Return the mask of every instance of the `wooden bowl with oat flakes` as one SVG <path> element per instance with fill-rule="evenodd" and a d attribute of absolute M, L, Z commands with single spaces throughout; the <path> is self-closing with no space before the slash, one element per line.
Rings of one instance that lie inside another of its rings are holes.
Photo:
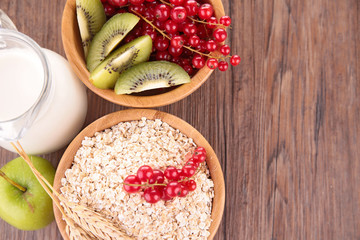
<path fill-rule="evenodd" d="M 141 108 L 150 108 L 168 105 L 181 100 L 195 91 L 209 78 L 213 71 L 205 65 L 192 77 L 191 82 L 177 87 L 166 90 L 152 90 L 145 95 L 141 94 L 132 95 L 117 95 L 113 90 L 109 89 L 106 90 L 95 87 L 89 80 L 90 73 L 86 67 L 83 50 L 76 15 L 76 0 L 67 0 L 64 10 L 62 20 L 62 37 L 65 53 L 75 73 L 88 88 L 96 94 L 105 99 L 116 104 L 130 107 Z M 214 16 L 218 19 L 225 15 L 224 8 L 221 0 L 209 0 L 208 2 L 214 7 Z"/>
<path fill-rule="evenodd" d="M 150 123 L 145 127 L 159 126 L 174 130 L 171 134 L 166 134 L 175 136 L 177 142 L 179 138 L 187 146 L 192 144 L 197 146 L 201 146 L 205 148 L 207 152 L 206 166 L 204 165 L 205 170 L 203 175 L 199 175 L 199 179 L 194 180 L 199 181 L 204 178 L 205 171 L 210 175 L 202 182 L 197 182 L 199 191 L 190 196 L 190 194 L 184 198 L 176 198 L 173 200 L 161 203 L 151 204 L 141 202 L 138 196 L 132 195 L 121 193 L 122 187 L 115 188 L 115 190 L 118 193 L 119 199 L 114 199 L 115 203 L 124 201 L 120 199 L 126 199 L 127 203 L 140 202 L 136 209 L 153 212 L 154 219 L 157 213 L 171 216 L 171 212 L 176 212 L 176 216 L 172 216 L 177 220 L 173 222 L 180 222 L 179 226 L 189 218 L 189 222 L 193 221 L 198 216 L 194 214 L 194 218 L 185 211 L 192 209 L 193 205 L 180 206 L 180 209 L 184 209 L 184 217 L 179 217 L 182 213 L 177 212 L 177 204 L 193 203 L 197 208 L 198 201 L 194 198 L 199 198 L 203 192 L 207 191 L 204 183 L 209 181 L 213 182 L 212 188 L 213 196 L 209 213 L 210 224 L 207 237 L 195 239 L 213 239 L 219 226 L 223 214 L 225 198 L 225 190 L 224 179 L 220 164 L 214 151 L 207 141 L 199 132 L 186 122 L 170 114 L 154 110 L 144 109 L 133 109 L 116 112 L 105 116 L 97 120 L 88 126 L 74 139 L 65 152 L 58 166 L 54 182 L 54 189 L 59 192 L 64 191 L 63 195 L 71 201 L 74 200 L 73 196 L 66 193 L 67 185 L 65 190 L 63 190 L 65 173 L 68 169 L 72 169 L 78 163 L 74 162 L 74 156 L 79 156 L 77 152 L 84 146 L 88 146 L 90 139 L 100 138 L 102 131 L 105 140 L 109 142 L 109 136 L 116 136 L 115 127 L 121 124 L 130 127 L 128 125 L 135 122 L 139 122 L 139 126 L 143 126 L 145 121 Z M 106 207 L 100 207 L 96 201 L 90 197 L 86 200 L 80 199 L 75 200 L 85 205 L 87 204 L 96 211 L 103 215 L 104 212 L 109 218 L 111 214 Z M 54 205 L 54 210 L 57 224 L 64 239 L 69 239 L 65 231 L 65 223 L 62 219 L 62 215 Z M 128 230 L 135 234 L 141 235 L 141 231 L 146 231 L 147 226 L 135 226 L 132 230 Z M 194 226 L 185 226 L 178 229 L 174 229 L 175 232 L 180 230 L 183 231 Z M 112 175 L 108 173 L 103 172 L 107 179 L 112 179 Z M 116 163 L 111 156 L 106 164 Z M 89 191 L 85 186 L 79 185 L 83 192 Z M 165 223 L 158 222 L 159 226 L 153 229 L 161 228 Z M 72 175 L 71 170 L 66 173 L 67 178 Z M 130 219 L 126 217 L 121 220 L 125 223 Z M 149 153 L 157 151 L 155 146 Z M 120 149 L 125 155 L 127 151 L 124 149 Z M 121 134 L 126 135 L 126 131 L 122 130 Z M 115 148 L 115 142 L 109 144 Z M 96 138 L 85 138 L 96 135 Z M 135 166 L 136 159 L 135 155 L 133 161 Z M 97 210 L 100 208 L 105 210 L 102 212 Z M 76 172 L 74 176 L 82 175 Z M 121 226 L 121 221 L 115 223 Z M 126 169 L 132 168 L 127 164 Z M 106 149 L 107 152 L 112 151 L 111 149 Z M 122 170 L 117 170 L 119 174 L 120 174 Z M 132 217 L 137 218 L 138 214 Z M 183 141 L 181 136 L 185 136 Z M 204 224 L 199 221 L 199 225 Z M 129 139 L 134 137 L 130 135 Z M 96 163 L 85 164 L 91 165 Z M 162 127 L 159 131 L 163 131 Z M 98 165 L 94 165 L 99 169 Z M 160 161 L 158 164 L 162 164 Z M 204 199 L 208 199 L 206 196 Z"/>

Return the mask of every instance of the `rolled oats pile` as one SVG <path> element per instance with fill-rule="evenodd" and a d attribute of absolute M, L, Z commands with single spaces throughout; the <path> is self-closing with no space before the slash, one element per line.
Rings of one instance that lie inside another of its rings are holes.
<path fill-rule="evenodd" d="M 141 197 L 141 193 L 129 194 L 125 192 L 121 184 L 127 175 L 136 174 L 138 168 L 143 165 L 149 165 L 155 169 L 165 170 L 169 166 L 180 168 L 184 165 L 187 154 L 192 154 L 196 146 L 193 140 L 160 120 L 148 120 L 143 117 L 140 121 L 123 122 L 101 132 L 97 132 L 94 137 L 86 137 L 74 158 L 73 166 L 65 172 L 65 178 L 61 180 L 62 185 L 61 192 L 69 201 L 82 204 L 89 207 L 111 219 L 135 239 L 179 239 L 183 240 L 190 239 L 206 239 L 210 234 L 209 229 L 211 221 L 212 200 L 214 196 L 213 184 L 207 167 L 203 166 L 194 178 L 197 184 L 197 189 L 183 198 L 177 197 L 170 201 L 160 201 L 155 204 L 148 203 Z"/>

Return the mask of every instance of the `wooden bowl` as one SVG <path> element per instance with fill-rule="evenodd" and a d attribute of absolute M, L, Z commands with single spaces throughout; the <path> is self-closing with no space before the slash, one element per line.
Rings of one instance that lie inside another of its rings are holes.
<path fill-rule="evenodd" d="M 136 120 L 139 120 L 143 117 L 154 120 L 156 119 L 160 119 L 176 129 L 178 129 L 183 133 L 194 140 L 197 145 L 205 148 L 207 152 L 207 164 L 209 168 L 212 180 L 214 181 L 214 195 L 212 213 L 212 222 L 210 228 L 210 235 L 208 239 L 213 239 L 218 228 L 223 214 L 225 199 L 225 188 L 224 179 L 220 164 L 214 151 L 207 141 L 199 132 L 186 122 L 170 114 L 154 110 L 146 109 L 132 109 L 117 112 L 107 115 L 97 120 L 88 126 L 81 132 L 77 136 L 68 147 L 62 157 L 56 172 L 54 183 L 54 189 L 59 192 L 61 185 L 61 180 L 65 175 L 65 171 L 70 168 L 71 168 L 75 154 L 81 146 L 82 141 L 86 136 L 91 137 L 97 132 L 111 127 L 121 122 Z M 65 231 L 65 223 L 62 219 L 62 215 L 54 204 L 54 211 L 57 224 L 62 235 L 65 240 L 69 240 Z"/>
<path fill-rule="evenodd" d="M 97 88 L 89 81 L 90 74 L 86 67 L 79 31 L 76 16 L 76 0 L 67 0 L 63 14 L 62 23 L 62 37 L 65 53 L 75 73 L 88 88 L 96 94 L 107 100 L 120 105 L 131 107 L 144 108 L 157 107 L 170 104 L 185 98 L 197 89 L 206 81 L 213 71 L 206 66 L 199 70 L 197 74 L 192 78 L 190 83 L 182 85 L 166 92 L 146 96 L 124 95 L 118 95 L 112 90 L 105 90 Z M 212 0 L 208 1 L 213 5 L 215 15 L 218 19 L 222 16 L 224 16 L 224 9 L 221 0 Z"/>

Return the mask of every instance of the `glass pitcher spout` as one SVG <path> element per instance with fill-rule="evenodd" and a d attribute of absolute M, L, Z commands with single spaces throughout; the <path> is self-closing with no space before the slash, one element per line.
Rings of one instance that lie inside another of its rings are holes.
<path fill-rule="evenodd" d="M 6 29 L 13 30 L 17 31 L 17 29 L 15 25 L 7 15 L 0 9 L 0 28 Z"/>

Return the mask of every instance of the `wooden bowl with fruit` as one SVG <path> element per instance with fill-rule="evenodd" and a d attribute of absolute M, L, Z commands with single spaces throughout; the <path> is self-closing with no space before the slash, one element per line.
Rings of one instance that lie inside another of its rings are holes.
<path fill-rule="evenodd" d="M 154 239 L 213 239 L 221 221 L 224 209 L 225 195 L 224 179 L 220 164 L 214 151 L 204 137 L 190 125 L 182 120 L 170 114 L 150 109 L 132 109 L 117 112 L 107 115 L 97 120 L 88 126 L 74 139 L 65 152 L 58 166 L 54 182 L 54 189 L 62 195 L 67 201 L 87 207 L 111 221 L 114 226 L 124 233 L 125 239 L 146 239 L 150 236 Z M 60 211 L 54 203 L 54 210 L 57 224 L 64 239 L 68 240 L 71 232 L 67 226 Z M 96 234 L 98 230 L 90 230 Z M 95 219 L 88 222 L 97 222 Z"/>
<path fill-rule="evenodd" d="M 68 0 L 63 13 L 62 26 L 62 38 L 66 55 L 76 74 L 87 87 L 98 95 L 116 104 L 131 107 L 157 107 L 167 105 L 183 99 L 200 87 L 217 67 L 222 71 L 229 68 L 225 58 L 229 58 L 230 47 L 223 44 L 227 36 L 226 28 L 231 24 L 231 19 L 224 14 L 224 10 L 221 0 L 209 0 L 208 3 L 198 0 Z M 236 54 L 230 61 L 234 66 L 241 60 Z"/>

